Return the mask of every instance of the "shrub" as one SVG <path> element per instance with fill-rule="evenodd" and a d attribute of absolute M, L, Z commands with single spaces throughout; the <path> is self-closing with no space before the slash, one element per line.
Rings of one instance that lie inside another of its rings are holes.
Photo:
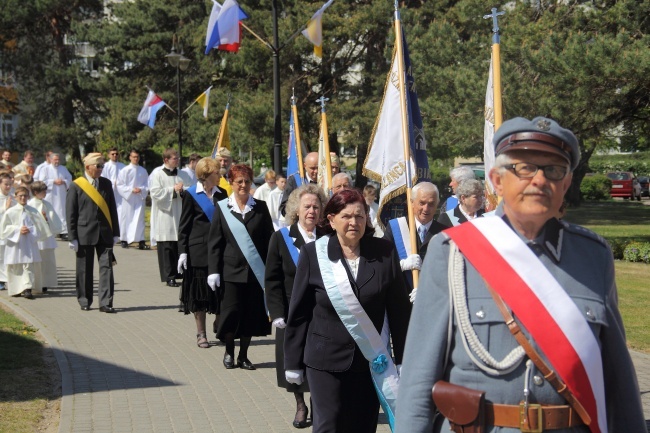
<path fill-rule="evenodd" d="M 614 259 L 619 260 L 624 259 L 624 251 L 629 242 L 629 241 L 618 238 L 605 238 L 609 244 L 611 248 L 613 255 Z"/>
<path fill-rule="evenodd" d="M 586 176 L 581 182 L 580 189 L 583 199 L 588 200 L 605 200 L 610 198 L 610 193 L 612 182 L 607 176 L 600 174 L 590 176 Z"/>
<path fill-rule="evenodd" d="M 625 247 L 623 255 L 626 261 L 635 262 L 639 262 L 650 263 L 650 243 L 646 242 L 631 242 Z"/>

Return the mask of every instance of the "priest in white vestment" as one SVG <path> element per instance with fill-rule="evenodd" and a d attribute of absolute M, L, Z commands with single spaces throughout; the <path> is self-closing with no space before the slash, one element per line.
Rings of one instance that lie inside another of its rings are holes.
<path fill-rule="evenodd" d="M 47 186 L 48 190 L 45 199 L 51 203 L 63 225 L 63 234 L 67 234 L 66 202 L 67 192 L 72 182 L 72 176 L 65 166 L 60 165 L 60 154 L 53 153 L 51 156 L 51 163 L 43 167 L 39 173 L 39 177 L 35 180 L 43 181 Z"/>
<path fill-rule="evenodd" d="M 26 203 L 41 213 L 45 219 L 51 234 L 45 240 L 37 242 L 41 257 L 41 266 L 42 288 L 44 293 L 49 288 L 58 286 L 55 249 L 57 248 L 57 243 L 54 236 L 60 234 L 63 229 L 62 222 L 51 204 L 45 198 L 47 191 L 47 186 L 42 181 L 36 181 L 31 186 L 33 197 Z"/>
<path fill-rule="evenodd" d="M 13 186 L 13 178 L 11 173 L 4 172 L 0 174 L 0 219 L 7 208 L 15 205 L 15 199 L 11 191 Z M 4 240 L 0 239 L 0 290 L 5 290 L 7 279 L 6 265 L 4 262 L 4 254 L 5 244 Z"/>
<path fill-rule="evenodd" d="M 116 184 L 117 178 L 120 172 L 125 166 L 124 164 L 118 161 L 118 150 L 115 146 L 108 151 L 108 160 L 104 163 L 104 167 L 101 176 L 102 177 L 109 179 L 112 183 L 118 214 L 120 214 L 121 204 L 122 199 L 117 190 Z"/>
<path fill-rule="evenodd" d="M 53 152 L 51 150 L 47 150 L 45 154 L 45 159 L 42 163 L 37 166 L 34 172 L 33 176 L 35 180 L 39 179 L 42 169 L 51 163 L 51 156 Z"/>
<path fill-rule="evenodd" d="M 157 244 L 155 237 L 155 216 L 157 213 L 156 201 L 152 200 L 151 199 L 150 222 L 150 246 L 153 247 Z M 149 191 L 151 191 L 151 187 L 152 181 L 156 172 L 164 168 L 164 165 L 160 165 L 162 166 L 155 167 L 152 171 L 149 176 L 148 183 Z"/>
<path fill-rule="evenodd" d="M 0 238 L 6 241 L 4 258 L 7 266 L 8 290 L 10 296 L 22 296 L 29 299 L 33 298 L 32 292 L 41 292 L 42 286 L 40 271 L 41 257 L 37 243 L 46 239 L 51 233 L 42 215 L 36 209 L 26 204 L 30 193 L 26 187 L 17 187 L 15 191 L 16 205 L 6 210 L 0 221 Z"/>
<path fill-rule="evenodd" d="M 139 242 L 139 249 L 150 249 L 146 245 L 144 239 L 146 200 L 149 188 L 148 181 L 149 177 L 146 171 L 143 167 L 138 165 L 140 157 L 138 151 L 132 150 L 129 157 L 131 163 L 120 171 L 117 178 L 117 190 L 122 199 L 122 205 L 120 210 L 118 210 L 120 230 L 120 235 L 122 246 L 126 248 L 130 243 Z"/>
<path fill-rule="evenodd" d="M 178 287 L 176 280 L 177 274 L 178 250 L 178 232 L 182 207 L 182 195 L 185 189 L 191 187 L 191 180 L 186 173 L 178 169 L 180 160 L 178 152 L 171 148 L 164 151 L 163 156 L 164 167 L 151 175 L 150 192 L 152 200 L 155 204 L 155 224 L 152 228 L 157 245 L 157 251 L 161 280 L 171 287 Z"/>

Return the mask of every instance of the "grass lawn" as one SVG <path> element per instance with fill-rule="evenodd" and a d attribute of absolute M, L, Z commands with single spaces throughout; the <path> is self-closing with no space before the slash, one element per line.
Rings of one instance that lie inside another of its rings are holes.
<path fill-rule="evenodd" d="M 650 242 L 650 206 L 645 206 L 638 202 L 618 201 L 584 203 L 579 207 L 569 209 L 565 219 L 570 222 L 582 225 L 605 237 L 646 242 Z M 650 305 L 650 265 L 641 263 L 633 263 L 617 260 L 615 264 L 617 285 L 619 292 L 619 305 L 626 329 L 629 346 L 636 350 L 650 353 L 650 317 L 647 313 L 647 309 Z"/>
<path fill-rule="evenodd" d="M 52 376 L 59 373 L 53 359 L 45 356 L 45 349 L 36 336 L 37 330 L 25 324 L 6 311 L 0 308 L 0 432 L 25 433 L 39 431 L 58 431 L 58 414 L 55 418 L 57 426 L 51 425 L 52 420 L 51 413 L 58 411 L 58 399 L 61 391 L 56 388 L 56 378 Z"/>
<path fill-rule="evenodd" d="M 650 206 L 646 206 L 639 202 L 619 201 L 608 201 L 606 202 L 587 202 L 576 208 L 569 208 L 565 219 L 570 222 L 584 226 L 594 231 L 602 236 L 641 241 L 650 243 Z"/>

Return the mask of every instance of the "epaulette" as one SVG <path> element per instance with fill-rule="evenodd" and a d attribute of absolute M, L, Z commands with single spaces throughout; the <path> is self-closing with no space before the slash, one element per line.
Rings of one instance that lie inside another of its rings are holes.
<path fill-rule="evenodd" d="M 563 220 L 559 220 L 565 230 L 571 233 L 576 234 L 599 243 L 605 246 L 609 247 L 609 243 L 600 235 L 584 227 L 575 224 L 569 223 Z"/>

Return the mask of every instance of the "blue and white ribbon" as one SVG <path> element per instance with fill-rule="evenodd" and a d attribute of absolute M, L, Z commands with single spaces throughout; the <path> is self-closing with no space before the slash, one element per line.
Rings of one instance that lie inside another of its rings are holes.
<path fill-rule="evenodd" d="M 330 261 L 327 252 L 327 246 L 331 236 L 325 236 L 316 241 L 316 252 L 325 288 L 329 298 L 336 312 L 364 356 L 369 362 L 372 380 L 381 405 L 388 419 L 392 431 L 394 427 L 395 405 L 398 393 L 399 379 L 398 373 L 389 351 L 389 333 L 387 329 L 388 323 L 384 319 L 384 328 L 380 334 L 354 294 L 346 271 L 340 259 L 335 262 Z"/>

